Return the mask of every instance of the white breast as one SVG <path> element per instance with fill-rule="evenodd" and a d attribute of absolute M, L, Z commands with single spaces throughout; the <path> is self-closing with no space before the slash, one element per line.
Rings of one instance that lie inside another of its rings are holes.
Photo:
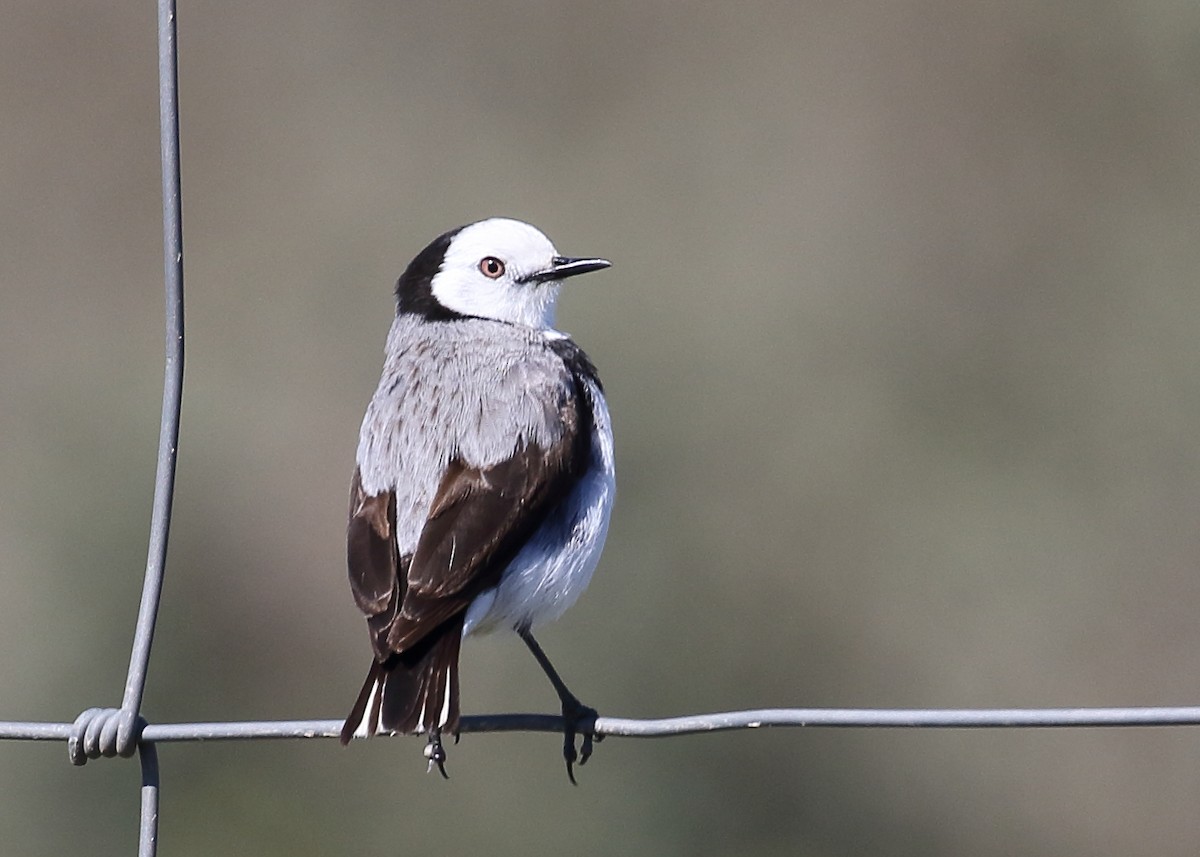
<path fill-rule="evenodd" d="M 589 470 L 563 502 L 550 515 L 506 569 L 498 586 L 479 595 L 467 610 L 463 635 L 539 625 L 557 618 L 574 603 L 587 586 L 598 561 L 606 537 L 615 490 L 614 451 L 609 413 L 602 392 L 589 381 L 584 381 L 584 391 L 591 401 L 594 424 Z"/>

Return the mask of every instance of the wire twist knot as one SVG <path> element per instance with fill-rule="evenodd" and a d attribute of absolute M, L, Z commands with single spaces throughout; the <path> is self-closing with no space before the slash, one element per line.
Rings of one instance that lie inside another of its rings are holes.
<path fill-rule="evenodd" d="M 132 711 L 114 708 L 92 708 L 84 711 L 74 721 L 68 743 L 68 754 L 73 765 L 82 766 L 90 759 L 119 756 L 127 758 L 135 754 L 143 730 L 147 724 L 144 718 Z"/>

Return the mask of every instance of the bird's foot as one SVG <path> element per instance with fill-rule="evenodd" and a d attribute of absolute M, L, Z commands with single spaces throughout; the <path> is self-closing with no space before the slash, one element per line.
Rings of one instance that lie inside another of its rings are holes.
<path fill-rule="evenodd" d="M 440 731 L 430 731 L 427 744 L 424 750 L 424 756 L 428 761 L 427 772 L 431 772 L 435 765 L 445 780 L 449 778 L 444 766 L 447 759 L 447 754 L 442 744 Z"/>
<path fill-rule="evenodd" d="M 604 737 L 595 735 L 595 725 L 598 714 L 595 709 L 583 704 L 576 698 L 572 697 L 563 700 L 562 714 L 563 722 L 564 746 L 563 751 L 569 780 L 573 785 L 577 785 L 573 770 L 576 760 L 580 766 L 584 765 L 592 755 L 594 742 L 599 742 Z M 576 737 L 582 738 L 577 752 L 576 745 Z"/>

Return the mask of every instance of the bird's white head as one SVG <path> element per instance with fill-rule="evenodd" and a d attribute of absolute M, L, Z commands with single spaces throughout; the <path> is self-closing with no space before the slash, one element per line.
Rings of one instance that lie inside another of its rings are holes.
<path fill-rule="evenodd" d="M 611 266 L 605 259 L 562 257 L 544 234 L 524 221 L 493 217 L 441 235 L 414 259 L 396 286 L 398 311 L 420 314 L 430 318 L 479 317 L 540 329 L 553 326 L 555 305 L 562 279 Z"/>

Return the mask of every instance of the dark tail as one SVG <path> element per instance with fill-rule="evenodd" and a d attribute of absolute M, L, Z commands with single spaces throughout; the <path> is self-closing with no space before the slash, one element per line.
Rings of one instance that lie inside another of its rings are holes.
<path fill-rule="evenodd" d="M 436 732 L 457 733 L 460 716 L 458 666 L 464 616 L 460 614 L 444 623 L 406 652 L 391 655 L 386 661 L 373 663 L 359 695 L 341 731 L 341 743 L 348 744 L 365 720 L 365 734 L 370 737 L 380 731 L 410 734 Z"/>

